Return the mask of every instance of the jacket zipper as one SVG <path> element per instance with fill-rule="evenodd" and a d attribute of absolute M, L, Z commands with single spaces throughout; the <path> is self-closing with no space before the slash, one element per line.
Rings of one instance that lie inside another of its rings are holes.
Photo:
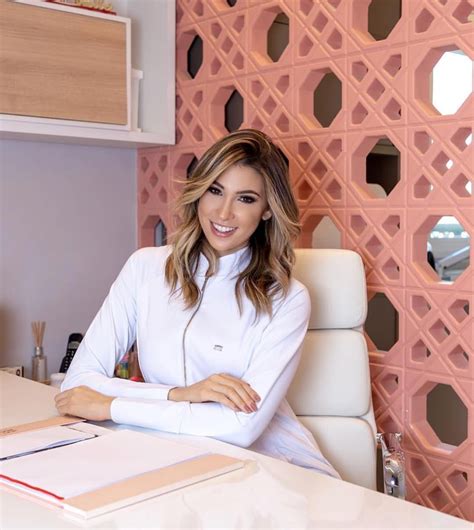
<path fill-rule="evenodd" d="M 187 376 L 186 365 L 185 342 L 185 338 L 188 328 L 199 309 L 203 300 L 204 292 L 207 282 L 209 278 L 206 277 L 202 287 L 200 297 L 196 308 L 189 319 L 183 332 L 182 343 L 183 368 L 184 374 L 184 384 L 187 388 Z"/>

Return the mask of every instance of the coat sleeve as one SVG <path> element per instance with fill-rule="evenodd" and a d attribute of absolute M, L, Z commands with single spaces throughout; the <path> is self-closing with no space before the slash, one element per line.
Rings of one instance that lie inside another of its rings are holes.
<path fill-rule="evenodd" d="M 151 428 L 170 432 L 213 437 L 220 440 L 244 447 L 250 446 L 263 432 L 271 420 L 284 397 L 296 371 L 301 356 L 301 347 L 307 328 L 310 312 L 310 300 L 306 288 L 298 284 L 296 292 L 290 293 L 274 314 L 270 322 L 266 328 L 242 379 L 250 384 L 261 398 L 256 412 L 248 414 L 234 411 L 218 403 L 197 403 L 162 401 L 151 399 L 117 398 L 112 403 L 111 408 L 112 418 L 115 422 Z"/>
<path fill-rule="evenodd" d="M 66 374 L 60 390 L 66 390 L 77 386 L 84 385 L 107 395 L 137 398 L 145 398 L 166 400 L 170 387 L 165 385 L 135 382 L 113 377 L 116 364 L 131 347 L 136 338 L 137 316 L 136 304 L 137 286 L 137 272 L 142 254 L 146 253 L 150 249 L 140 249 L 130 256 L 110 289 L 109 293 L 86 333 Z"/>

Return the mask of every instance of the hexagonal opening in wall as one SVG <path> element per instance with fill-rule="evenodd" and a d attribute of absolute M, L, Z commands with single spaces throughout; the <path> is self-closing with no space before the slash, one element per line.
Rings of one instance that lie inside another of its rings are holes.
<path fill-rule="evenodd" d="M 468 429 L 468 413 L 467 408 L 452 386 L 445 384 L 438 384 L 429 391 L 426 397 L 426 419 L 436 435 L 442 443 L 457 447 L 467 439 Z"/>
<path fill-rule="evenodd" d="M 431 280 L 439 282 L 455 282 L 458 278 L 470 265 L 470 236 L 455 216 L 429 216 L 418 229 L 415 233 L 413 239 L 414 245 L 413 254 L 415 263 Z"/>
<path fill-rule="evenodd" d="M 456 113 L 472 92 L 473 61 L 459 48 L 444 52 L 433 68 L 430 79 L 432 88 L 431 93 L 431 103 L 436 110 L 442 115 L 450 115 Z"/>
<path fill-rule="evenodd" d="M 155 226 L 154 229 L 154 246 L 162 246 L 167 244 L 167 230 L 165 225 L 161 219 Z"/>
<path fill-rule="evenodd" d="M 264 9 L 260 12 L 252 23 L 250 30 L 250 36 L 251 40 L 250 45 L 252 54 L 259 64 L 272 64 L 279 61 L 286 53 L 289 42 L 289 26 L 290 22 L 288 17 L 278 4 Z"/>
<path fill-rule="evenodd" d="M 237 90 L 234 90 L 225 104 L 224 109 L 224 125 L 228 132 L 232 132 L 238 129 L 243 121 L 243 98 Z"/>
<path fill-rule="evenodd" d="M 401 162 L 400 151 L 391 140 L 388 136 L 367 137 L 354 152 L 352 161 L 353 173 L 353 178 L 363 192 L 371 198 L 385 198 L 392 193 L 400 180 L 401 176 Z"/>
<path fill-rule="evenodd" d="M 307 124 L 308 128 L 327 127 L 331 124 L 341 109 L 342 101 L 342 89 L 341 82 L 328 66 L 320 69 L 309 71 L 299 90 L 299 106 L 298 111 L 301 118 Z"/>
<path fill-rule="evenodd" d="M 456 113 L 472 94 L 473 61 L 465 52 L 453 44 L 431 49 L 415 70 L 415 96 L 421 106 L 428 114 L 445 115 L 451 115 Z"/>
<path fill-rule="evenodd" d="M 267 35 L 267 53 L 273 62 L 277 62 L 289 44 L 289 17 L 283 12 L 279 12 L 275 17 L 268 30 Z"/>
<path fill-rule="evenodd" d="M 342 248 L 341 241 L 342 236 L 341 232 L 329 215 L 324 215 L 312 232 L 312 248 L 329 249 L 338 249 Z"/>
<path fill-rule="evenodd" d="M 381 137 L 373 147 L 366 157 L 366 182 L 373 196 L 378 197 L 388 197 L 400 180 L 400 152 L 388 137 Z"/>
<path fill-rule="evenodd" d="M 401 0 L 372 0 L 368 6 L 367 19 L 367 31 L 376 41 L 385 40 L 390 34 L 400 19 L 402 14 L 402 4 Z M 355 10 L 357 7 L 355 4 L 354 6 Z"/>
<path fill-rule="evenodd" d="M 329 127 L 341 109 L 342 105 L 342 84 L 338 77 L 331 71 L 325 73 L 321 80 L 315 88 L 313 99 L 313 113 L 316 120 L 320 123 L 322 127 Z"/>
<path fill-rule="evenodd" d="M 192 41 L 188 49 L 187 54 L 187 70 L 191 78 L 195 78 L 198 72 L 202 65 L 203 61 L 203 43 L 202 38 L 197 34 Z"/>
<path fill-rule="evenodd" d="M 365 330 L 368 336 L 376 347 L 378 351 L 385 352 L 389 351 L 397 342 L 399 338 L 399 313 L 385 293 L 381 292 L 377 292 L 368 300 L 368 309 L 367 318 L 365 324 Z"/>

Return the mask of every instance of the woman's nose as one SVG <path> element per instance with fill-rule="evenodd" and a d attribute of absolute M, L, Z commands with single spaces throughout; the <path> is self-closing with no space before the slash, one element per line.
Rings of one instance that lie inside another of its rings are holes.
<path fill-rule="evenodd" d="M 220 206 L 217 213 L 218 213 L 218 217 L 223 221 L 230 219 L 233 217 L 233 210 L 232 201 L 233 200 L 229 199 L 223 201 Z"/>

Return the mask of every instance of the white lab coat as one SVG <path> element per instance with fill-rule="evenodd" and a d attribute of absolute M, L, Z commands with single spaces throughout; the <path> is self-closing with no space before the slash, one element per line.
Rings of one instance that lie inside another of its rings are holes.
<path fill-rule="evenodd" d="M 245 248 L 219 259 L 219 271 L 206 281 L 199 306 L 186 310 L 180 296 L 171 296 L 164 277 L 164 266 L 171 246 L 142 248 L 128 259 L 82 341 L 63 383 L 62 391 L 82 384 L 110 396 L 116 396 L 111 405 L 112 421 L 170 432 L 212 437 L 317 470 L 322 473 L 338 477 L 337 473 L 322 455 L 312 435 L 297 419 L 284 397 L 297 368 L 310 313 L 310 302 L 307 290 L 299 281 L 292 279 L 287 297 L 274 300 L 272 318 L 265 314 L 256 319 L 253 305 L 244 295 L 241 315 L 235 298 L 235 278 L 249 262 L 250 250 Z M 216 373 L 226 373 L 248 382 L 261 398 L 254 413 L 236 412 L 218 403 L 193 403 L 167 401 L 170 388 L 196 383 Z M 139 362 L 145 383 L 134 382 L 113 377 L 115 365 L 136 340 L 139 354 Z M 199 288 L 203 288 L 208 262 L 202 254 L 195 277 Z"/>

